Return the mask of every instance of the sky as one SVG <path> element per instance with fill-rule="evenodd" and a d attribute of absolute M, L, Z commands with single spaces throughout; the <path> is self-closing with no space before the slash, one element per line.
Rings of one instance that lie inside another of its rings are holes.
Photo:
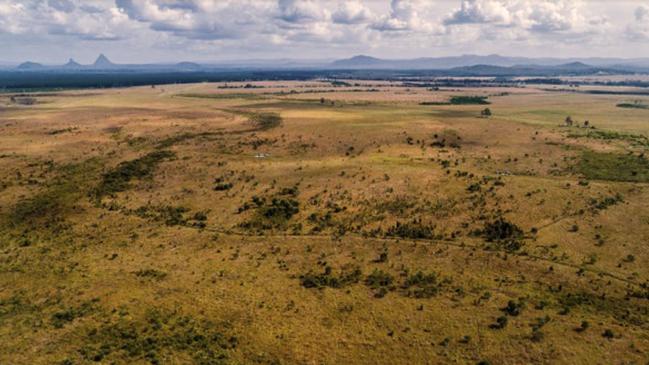
<path fill-rule="evenodd" d="M 469 54 L 541 57 L 649 57 L 649 1 L 597 0 L 308 0 L 0 0 L 0 63 L 16 63 L 29 60 L 49 64 L 65 63 L 70 57 L 81 63 L 91 63 L 101 52 L 117 63 L 143 63 L 188 61 L 203 62 L 252 59 L 338 59 L 363 54 L 384 58 L 436 57 Z"/>

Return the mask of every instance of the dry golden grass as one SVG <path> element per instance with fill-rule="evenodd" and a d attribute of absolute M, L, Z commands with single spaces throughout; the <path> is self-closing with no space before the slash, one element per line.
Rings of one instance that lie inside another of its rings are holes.
<path fill-rule="evenodd" d="M 179 85 L 38 95 L 35 106 L 16 106 L 0 95 L 0 348 L 0 364 L 162 363 L 239 364 L 434 364 L 441 363 L 541 364 L 644 363 L 649 355 L 649 208 L 649 164 L 646 160 L 647 111 L 615 108 L 628 97 L 549 92 L 537 88 L 430 90 L 377 81 L 333 89 L 329 82 L 253 82 L 258 88 L 244 88 L 245 83 Z M 483 105 L 418 105 L 423 101 L 444 101 L 453 95 L 490 95 L 492 118 L 479 118 Z M 520 233 L 492 243 L 479 231 L 502 218 L 520 228 Z M 393 278 L 383 289 L 365 283 L 377 269 Z M 595 130 L 561 127 L 566 115 L 580 122 L 589 119 Z M 408 284 L 417 272 L 436 275 L 433 283 Z M 521 305 L 520 314 L 502 310 L 511 302 Z M 282 117 L 281 125 L 264 124 L 271 115 Z M 493 328 L 499 316 L 508 319 L 504 329 Z M 315 278 L 323 287 L 311 288 L 304 277 Z M 602 179 L 586 179 L 593 165 Z M 342 278 L 357 268 L 361 273 L 347 282 Z M 378 88 L 378 93 L 353 89 Z"/>

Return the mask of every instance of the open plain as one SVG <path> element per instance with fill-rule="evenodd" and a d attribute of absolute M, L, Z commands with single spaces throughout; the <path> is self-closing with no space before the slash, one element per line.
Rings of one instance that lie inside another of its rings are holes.
<path fill-rule="evenodd" d="M 484 88 L 435 88 L 406 86 L 396 81 L 296 82 L 213 83 L 0 95 L 0 364 L 361 364 L 646 364 L 649 357 L 649 124 L 649 96 L 553 90 L 543 86 Z"/>

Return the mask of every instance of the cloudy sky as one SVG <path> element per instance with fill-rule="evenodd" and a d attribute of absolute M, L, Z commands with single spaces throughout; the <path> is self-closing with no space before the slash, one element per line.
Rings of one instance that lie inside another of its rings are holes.
<path fill-rule="evenodd" d="M 286 58 L 311 59 L 330 59 L 362 54 L 388 58 L 496 53 L 511 56 L 549 56 L 556 57 L 583 56 L 649 57 L 649 1 L 596 0 L 349 0 L 23 0 L 0 0 L 0 62 L 19 62 L 27 60 L 48 63 L 62 63 L 71 57 L 82 63 L 90 63 L 101 51 L 115 62 L 159 62 Z"/>

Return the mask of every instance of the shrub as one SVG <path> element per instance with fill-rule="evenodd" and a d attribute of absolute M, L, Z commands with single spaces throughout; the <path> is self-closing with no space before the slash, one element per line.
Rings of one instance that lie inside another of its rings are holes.
<path fill-rule="evenodd" d="M 490 325 L 489 327 L 492 329 L 502 329 L 506 327 L 508 323 L 508 318 L 505 316 L 501 316 L 496 319 L 496 323 Z"/>
<path fill-rule="evenodd" d="M 524 306 L 521 302 L 517 302 L 513 300 L 509 300 L 507 306 L 501 309 L 504 312 L 508 315 L 513 316 L 517 316 L 521 313 Z"/>
<path fill-rule="evenodd" d="M 259 130 L 265 130 L 273 128 L 281 125 L 282 121 L 281 116 L 277 113 L 271 113 L 252 113 L 249 117 L 249 121 Z"/>
<path fill-rule="evenodd" d="M 52 315 L 51 320 L 52 325 L 56 328 L 62 328 L 66 324 L 73 321 L 74 319 L 85 316 L 93 310 L 93 304 L 97 300 L 91 300 L 83 303 L 79 306 L 75 308 L 70 308 L 60 311 L 56 312 Z"/>
<path fill-rule="evenodd" d="M 233 184 L 228 182 L 229 183 L 225 183 L 221 182 L 222 183 L 217 183 L 214 188 L 215 191 L 225 191 L 229 190 L 233 188 Z"/>
<path fill-rule="evenodd" d="M 300 276 L 301 285 L 306 288 L 322 288 L 326 287 L 335 288 L 341 288 L 359 282 L 363 272 L 357 267 L 350 270 L 341 270 L 340 276 L 333 276 L 331 267 L 327 266 L 322 274 L 315 274 L 311 272 Z"/>
<path fill-rule="evenodd" d="M 372 273 L 366 277 L 365 281 L 365 285 L 374 291 L 374 295 L 379 298 L 385 296 L 389 290 L 394 290 L 394 277 L 388 273 L 381 270 L 375 269 Z"/>
<path fill-rule="evenodd" d="M 429 298 L 438 294 L 441 284 L 437 278 L 437 274 L 435 273 L 426 274 L 420 271 L 415 274 L 407 277 L 403 285 L 403 289 L 405 289 L 408 296 L 419 298 Z"/>
<path fill-rule="evenodd" d="M 395 237 L 415 239 L 434 239 L 434 226 L 423 223 L 421 219 L 413 219 L 412 221 L 403 223 L 397 222 L 392 226 L 388 228 L 385 234 L 388 237 Z"/>
<path fill-rule="evenodd" d="M 521 237 L 523 232 L 519 227 L 512 223 L 501 217 L 494 221 L 486 223 L 484 229 L 483 233 L 485 238 L 489 241 L 499 241 L 511 239 L 516 239 Z"/>
<path fill-rule="evenodd" d="M 490 104 L 490 103 L 485 96 L 454 96 L 450 99 L 450 103 L 453 105 L 485 105 Z"/>
<path fill-rule="evenodd" d="M 167 275 L 165 272 L 154 269 L 143 269 L 135 272 L 133 273 L 138 277 L 143 278 L 147 278 L 155 280 L 160 280 L 164 279 Z"/>
<path fill-rule="evenodd" d="M 590 326 L 589 322 L 585 321 L 582 321 L 579 327 L 574 330 L 578 332 L 583 332 L 587 330 Z"/>

